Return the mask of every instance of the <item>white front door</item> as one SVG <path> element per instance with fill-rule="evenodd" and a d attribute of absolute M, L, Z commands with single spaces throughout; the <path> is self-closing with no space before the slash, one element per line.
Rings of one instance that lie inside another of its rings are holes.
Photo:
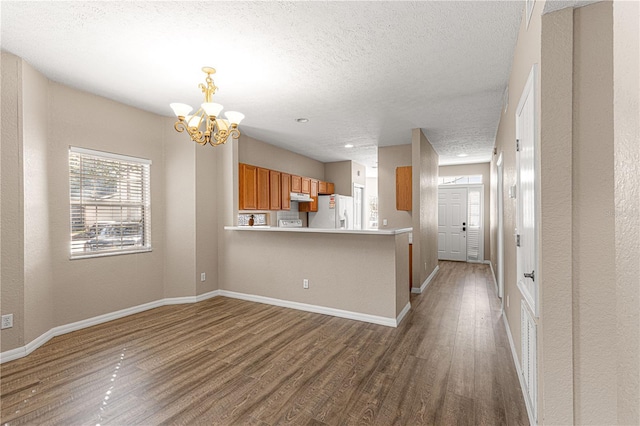
<path fill-rule="evenodd" d="M 467 188 L 448 188 L 440 187 L 438 195 L 438 258 L 441 260 L 448 260 L 467 261 L 466 229 L 467 227 Z"/>
<path fill-rule="evenodd" d="M 536 137 L 535 85 L 536 75 L 536 65 L 533 66 L 516 112 L 516 127 L 517 149 L 516 155 L 517 171 L 517 228 L 516 232 L 517 272 L 517 281 L 519 289 L 534 315 L 538 317 L 538 288 L 539 276 L 537 268 L 536 195 L 535 141 Z"/>

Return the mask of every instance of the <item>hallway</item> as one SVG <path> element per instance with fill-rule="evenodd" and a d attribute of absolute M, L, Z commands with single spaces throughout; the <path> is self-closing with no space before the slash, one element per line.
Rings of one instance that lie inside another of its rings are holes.
<path fill-rule="evenodd" d="M 166 306 L 54 338 L 27 357 L 1 365 L 1 421 L 12 425 L 49 423 L 60 424 L 247 424 L 264 425 L 287 424 L 377 424 L 381 425 L 454 424 L 485 425 L 529 423 L 488 265 L 440 262 L 440 271 L 424 294 L 411 296 L 412 309 L 397 329 L 261 304 L 220 297 L 189 305 Z"/>

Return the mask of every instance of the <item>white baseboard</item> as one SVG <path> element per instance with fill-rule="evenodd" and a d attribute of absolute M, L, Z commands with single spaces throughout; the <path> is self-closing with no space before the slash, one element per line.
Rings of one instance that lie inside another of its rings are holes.
<path fill-rule="evenodd" d="M 220 295 L 227 297 L 249 301 L 294 309 L 309 312 L 318 313 L 343 318 L 351 319 L 376 324 L 393 327 L 397 327 L 399 322 L 397 319 L 349 311 L 333 308 L 279 299 L 256 295 L 234 292 L 226 290 L 220 290 Z"/>
<path fill-rule="evenodd" d="M 23 357 L 28 355 L 54 337 L 110 321 L 148 310 L 167 305 L 193 303 L 207 299 L 219 295 L 219 290 L 215 290 L 198 296 L 193 296 L 170 298 L 163 299 L 105 314 L 68 324 L 52 328 L 24 346 L 18 348 L 0 353 L 0 364 Z"/>
<path fill-rule="evenodd" d="M 411 306 L 410 302 L 407 302 L 407 303 L 396 319 L 396 327 L 397 327 L 409 311 L 411 307 Z"/>
<path fill-rule="evenodd" d="M 495 272 L 491 261 L 488 261 L 486 260 L 482 263 L 488 264 L 490 267 L 492 274 L 495 288 L 496 294 L 499 298 L 499 292 L 497 280 Z"/>
<path fill-rule="evenodd" d="M 167 298 L 124 309 L 68 324 L 52 328 L 24 346 L 0 353 L 0 364 L 27 356 L 54 337 L 131 315 L 162 306 L 179 304 L 196 303 L 213 297 L 222 296 L 278 306 L 350 319 L 392 327 L 396 327 L 410 309 L 410 303 L 407 304 L 397 318 L 389 318 L 326 307 L 266 297 L 233 292 L 225 290 L 215 290 L 201 295 L 171 298 Z"/>
<path fill-rule="evenodd" d="M 507 335 L 511 350 L 518 378 L 521 388 L 521 390 L 526 407 L 530 425 L 536 426 L 535 417 L 530 404 L 528 400 L 525 396 L 527 392 L 524 381 L 520 364 L 515 347 L 510 329 L 509 323 L 506 315 L 503 309 L 502 315 L 504 324 L 506 329 Z"/>
<path fill-rule="evenodd" d="M 413 287 L 410 291 L 415 294 L 419 294 L 425 291 L 425 290 L 431 282 L 439 270 L 439 265 L 436 265 L 436 266 L 432 272 L 426 279 L 423 283 L 419 288 Z"/>

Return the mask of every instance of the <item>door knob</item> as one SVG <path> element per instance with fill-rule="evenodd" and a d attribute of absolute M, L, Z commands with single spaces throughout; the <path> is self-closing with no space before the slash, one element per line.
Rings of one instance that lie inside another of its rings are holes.
<path fill-rule="evenodd" d="M 532 273 L 524 273 L 524 277 L 527 278 L 531 278 L 534 282 L 535 280 L 535 271 L 530 272 Z"/>

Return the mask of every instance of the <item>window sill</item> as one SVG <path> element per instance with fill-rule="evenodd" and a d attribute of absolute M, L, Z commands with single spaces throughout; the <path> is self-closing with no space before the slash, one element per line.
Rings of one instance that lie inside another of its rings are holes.
<path fill-rule="evenodd" d="M 112 252 L 106 252 L 89 254 L 73 255 L 69 257 L 69 260 L 74 260 L 94 258 L 107 257 L 125 255 L 144 253 L 153 252 L 152 248 L 147 248 L 143 249 L 137 250 L 132 250 Z"/>

